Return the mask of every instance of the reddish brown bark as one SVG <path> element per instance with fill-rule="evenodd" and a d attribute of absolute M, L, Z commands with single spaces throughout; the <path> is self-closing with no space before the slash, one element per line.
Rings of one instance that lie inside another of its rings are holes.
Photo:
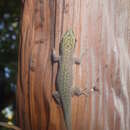
<path fill-rule="evenodd" d="M 24 130 L 65 130 L 64 120 L 61 108 L 54 101 L 52 97 L 52 92 L 55 91 L 55 85 L 57 65 L 51 63 L 51 49 L 55 47 L 58 55 L 59 51 L 59 44 L 63 35 L 68 29 L 72 28 L 75 34 L 77 41 L 75 55 L 78 56 L 87 48 L 87 52 L 83 59 L 82 65 L 78 66 L 74 65 L 74 84 L 82 88 L 92 89 L 95 85 L 99 90 L 99 92 L 94 91 L 89 94 L 87 98 L 85 96 L 75 97 L 72 98 L 72 124 L 73 130 L 129 130 L 130 128 L 129 121 L 130 123 L 130 116 L 129 112 L 130 108 L 130 95 L 129 91 L 130 79 L 130 71 L 129 34 L 129 25 L 128 21 L 129 17 L 128 12 L 128 0 L 124 0 L 125 2 L 118 0 L 115 1 L 111 0 L 48 0 L 25 0 L 24 5 L 21 29 L 21 39 L 19 47 L 19 61 L 18 74 L 17 97 L 17 121 L 20 127 Z"/>

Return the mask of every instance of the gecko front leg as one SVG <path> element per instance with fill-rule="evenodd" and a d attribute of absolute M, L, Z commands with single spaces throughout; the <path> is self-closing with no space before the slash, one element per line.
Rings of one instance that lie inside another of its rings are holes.
<path fill-rule="evenodd" d="M 83 57 L 86 53 L 86 52 L 85 50 L 79 58 L 78 57 L 74 57 L 74 63 L 79 65 L 80 64 L 81 64 Z"/>
<path fill-rule="evenodd" d="M 53 48 L 52 53 L 52 61 L 55 62 L 59 62 L 60 58 L 60 56 L 57 56 L 55 50 Z"/>

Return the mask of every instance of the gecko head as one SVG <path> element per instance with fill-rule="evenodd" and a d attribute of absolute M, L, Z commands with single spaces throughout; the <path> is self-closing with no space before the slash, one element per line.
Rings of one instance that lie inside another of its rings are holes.
<path fill-rule="evenodd" d="M 76 41 L 74 33 L 72 29 L 71 29 L 67 31 L 64 35 L 62 39 L 62 41 L 60 45 L 60 52 L 63 53 L 73 53 L 75 48 Z"/>

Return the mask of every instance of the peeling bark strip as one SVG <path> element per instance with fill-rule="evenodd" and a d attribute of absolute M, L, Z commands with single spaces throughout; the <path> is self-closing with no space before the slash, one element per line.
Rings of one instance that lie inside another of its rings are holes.
<path fill-rule="evenodd" d="M 86 99 L 84 96 L 78 97 L 72 97 L 72 130 L 130 130 L 130 76 L 130 42 L 129 38 L 130 22 L 130 18 L 129 14 L 130 10 L 130 4 L 129 0 L 75 0 L 25 0 L 23 14 L 21 24 L 21 38 L 19 48 L 19 62 L 18 73 L 17 96 L 17 122 L 22 130 L 65 130 L 64 120 L 61 108 L 57 106 L 52 98 L 52 92 L 54 92 L 56 87 L 55 84 L 57 69 L 57 65 L 52 66 L 51 57 L 51 52 L 52 48 L 55 48 L 58 55 L 59 44 L 63 35 L 68 29 L 72 28 L 77 39 L 77 45 L 75 50 L 75 56 L 80 56 L 87 48 L 87 53 L 83 59 L 81 66 L 74 66 L 74 70 L 73 74 L 74 78 L 74 86 L 81 86 L 81 88 L 86 88 L 92 91 Z"/>
<path fill-rule="evenodd" d="M 20 128 L 14 125 L 9 125 L 8 123 L 4 122 L 0 122 L 0 126 L 7 128 L 13 129 L 16 130 L 22 130 Z"/>
<path fill-rule="evenodd" d="M 13 129 L 16 130 L 22 130 L 16 126 L 12 125 L 7 124 L 9 123 L 4 122 L 0 122 L 0 126 L 7 128 Z"/>

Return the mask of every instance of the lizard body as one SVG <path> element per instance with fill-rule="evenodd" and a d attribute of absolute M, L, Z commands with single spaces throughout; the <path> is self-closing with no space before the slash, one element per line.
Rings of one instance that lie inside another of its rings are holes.
<path fill-rule="evenodd" d="M 63 110 L 64 117 L 65 123 L 67 130 L 72 130 L 72 126 L 71 109 L 71 100 L 72 96 L 73 82 L 73 63 L 80 64 L 80 59 L 78 59 L 74 58 L 74 53 L 76 42 L 75 36 L 73 31 L 71 29 L 65 33 L 60 44 L 59 50 L 59 54 L 58 58 L 55 54 L 54 49 L 53 52 L 53 61 L 58 61 L 59 63 L 57 77 L 56 87 L 57 91 L 53 93 L 53 96 L 58 103 L 62 105 L 61 106 Z M 77 92 L 75 94 L 77 93 L 77 95 L 81 95 L 81 92 Z"/>

